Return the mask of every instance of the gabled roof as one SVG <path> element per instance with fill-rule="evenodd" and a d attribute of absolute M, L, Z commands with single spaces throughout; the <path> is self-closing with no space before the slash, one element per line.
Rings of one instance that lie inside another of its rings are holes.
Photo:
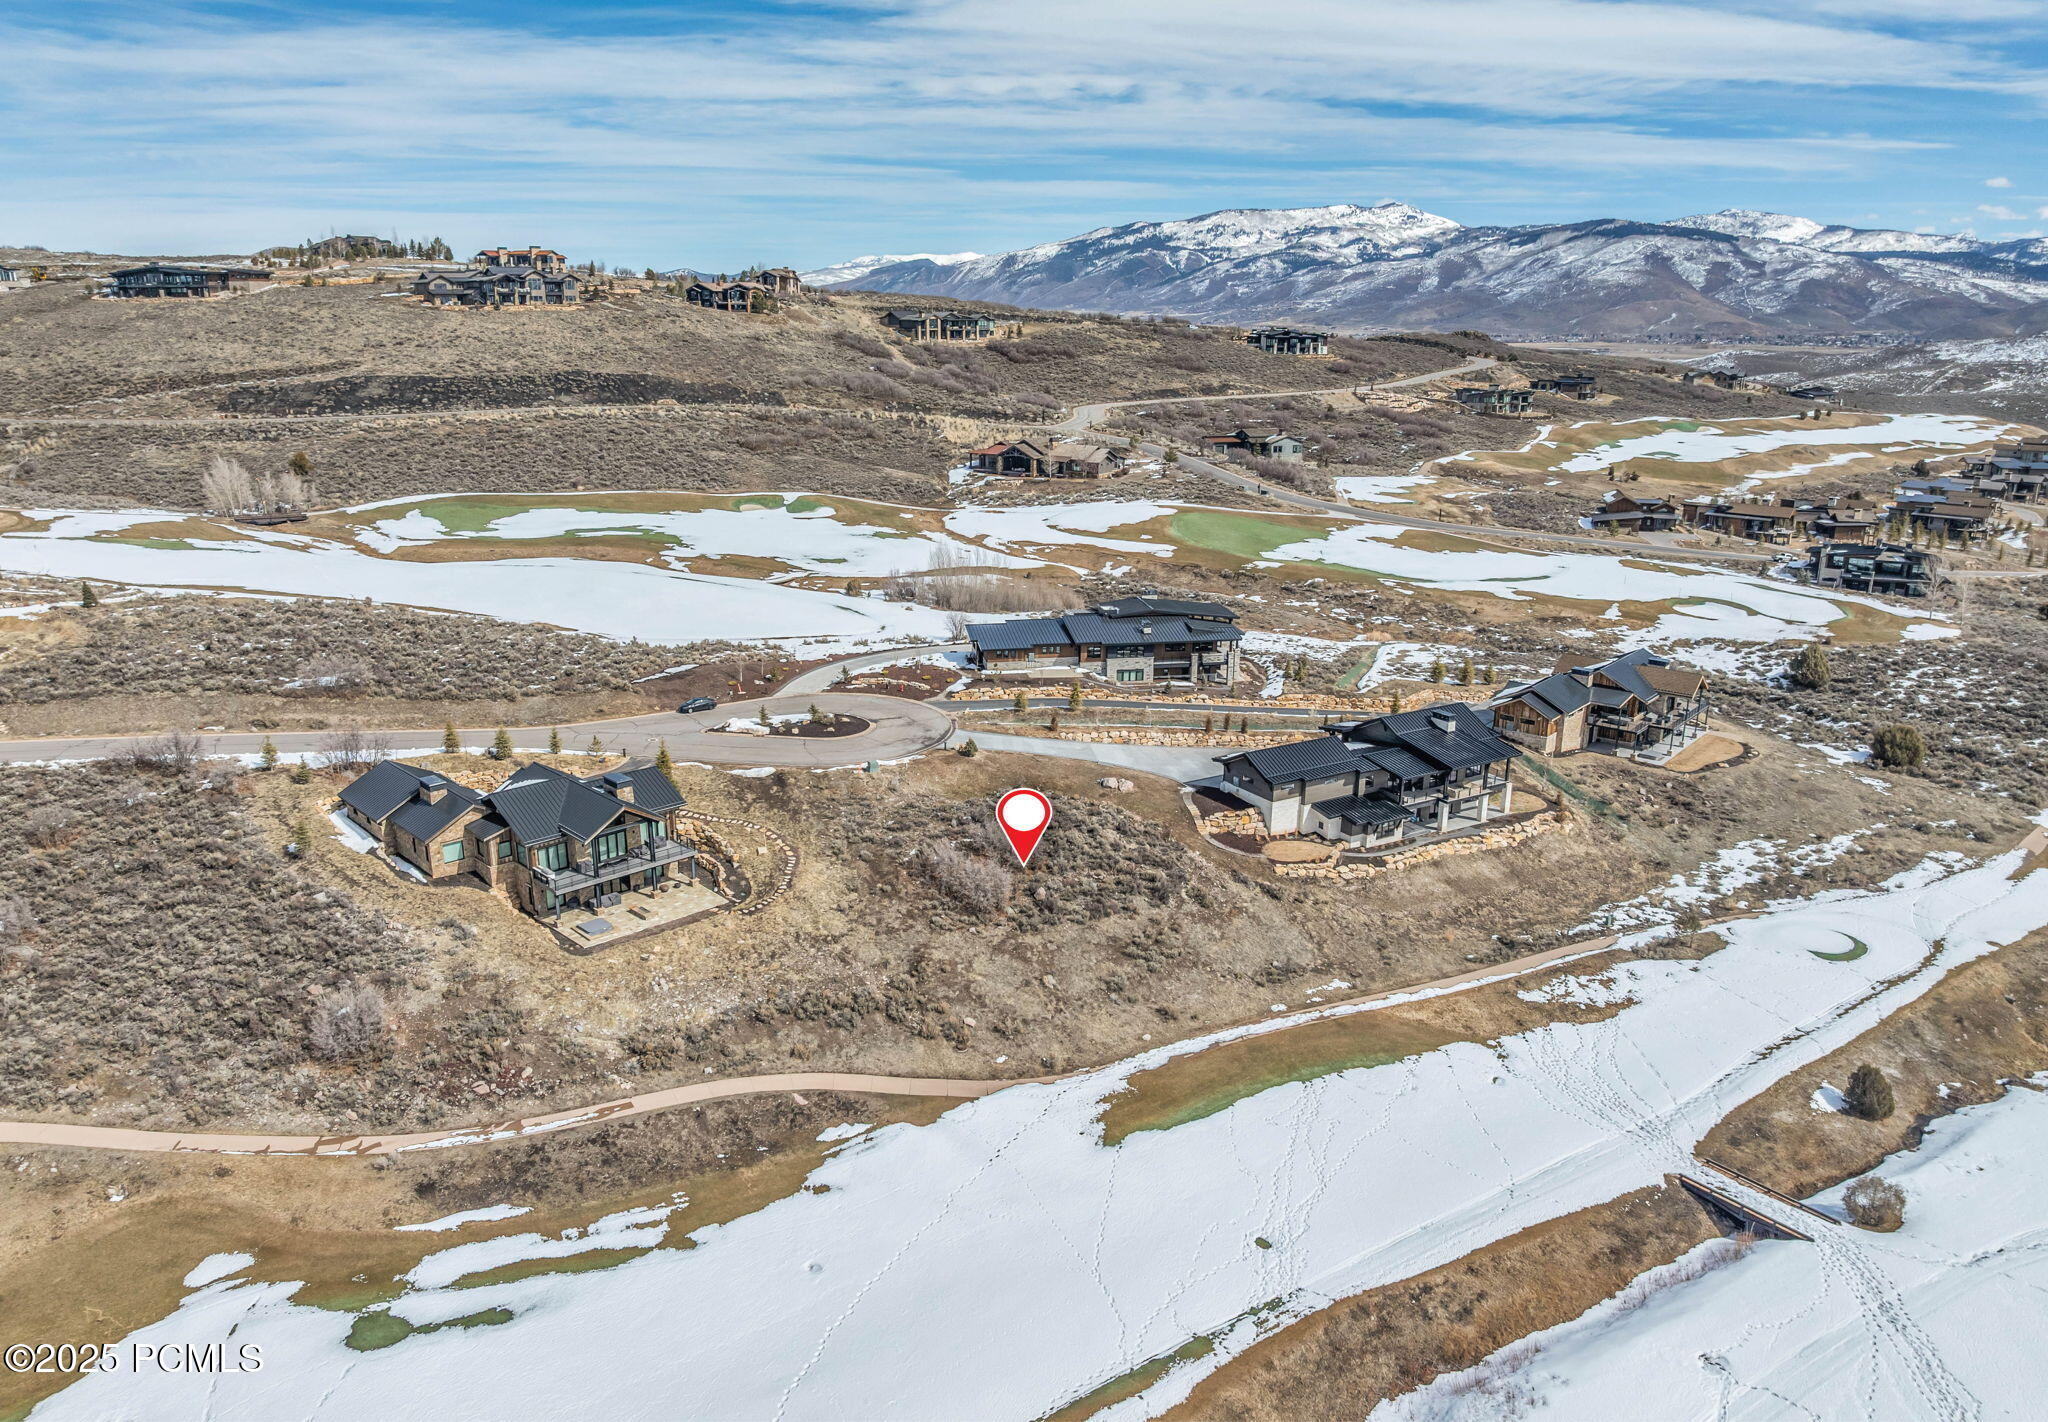
<path fill-rule="evenodd" d="M 1381 768 L 1398 780 L 1415 779 L 1435 773 L 1437 768 L 1412 752 L 1400 746 L 1382 746 L 1363 751 L 1361 758 Z"/>
<path fill-rule="evenodd" d="M 1456 769 L 1519 758 L 1520 752 L 1500 737 L 1489 724 L 1463 702 L 1446 702 L 1433 706 L 1397 713 L 1359 724 L 1348 734 L 1355 740 L 1394 743 L 1443 769 Z M 1369 745 L 1360 747 L 1369 752 L 1376 748 Z"/>
<path fill-rule="evenodd" d="M 967 629 L 968 638 L 976 648 L 983 650 L 1018 650 L 1040 645 L 1071 644 L 1072 640 L 1060 619 L 1015 619 L 1003 622 L 971 624 Z"/>
<path fill-rule="evenodd" d="M 1282 783 L 1349 771 L 1357 768 L 1360 759 L 1356 750 L 1336 735 L 1327 734 L 1309 740 L 1253 749 L 1215 758 L 1221 765 L 1243 760 L 1269 782 Z"/>
<path fill-rule="evenodd" d="M 478 804 L 482 797 L 465 787 L 450 783 L 446 794 L 433 803 L 423 799 L 414 799 L 403 805 L 390 818 L 394 826 L 420 840 L 430 840 Z"/>
<path fill-rule="evenodd" d="M 485 798 L 524 844 L 542 843 L 568 836 L 585 841 L 609 824 L 624 808 L 623 802 L 582 780 L 534 762 L 516 772 Z"/>
<path fill-rule="evenodd" d="M 341 790 L 339 797 L 343 803 L 373 820 L 383 821 L 426 785 L 441 778 L 430 771 L 395 760 L 386 760 L 375 764 Z"/>

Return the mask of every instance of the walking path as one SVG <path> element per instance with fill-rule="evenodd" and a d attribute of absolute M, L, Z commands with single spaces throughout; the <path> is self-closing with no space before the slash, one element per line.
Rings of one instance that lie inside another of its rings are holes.
<path fill-rule="evenodd" d="M 0 1121 L 0 1144 L 159 1152 L 320 1156 L 374 1156 L 427 1148 L 492 1143 L 715 1100 L 752 1095 L 806 1091 L 826 1091 L 970 1100 L 1014 1086 L 1062 1080 L 1058 1077 L 981 1080 L 907 1077 L 836 1072 L 775 1073 L 701 1082 L 614 1099 L 591 1106 L 434 1131 L 314 1136 L 163 1131 L 36 1122 Z M 1267 1022 L 1311 1018 L 1342 1006 L 1360 1006 L 1431 990 L 1453 990 L 1518 976 L 1614 946 L 1611 936 L 1556 948 L 1422 983 L 1324 1003 Z"/>

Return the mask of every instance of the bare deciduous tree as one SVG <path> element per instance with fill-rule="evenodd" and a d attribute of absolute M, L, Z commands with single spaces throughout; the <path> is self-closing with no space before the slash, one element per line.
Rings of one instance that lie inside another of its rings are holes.
<path fill-rule="evenodd" d="M 208 511 L 219 514 L 229 514 L 254 510 L 258 505 L 258 493 L 256 481 L 240 461 L 231 457 L 215 454 L 201 477 L 202 499 Z"/>
<path fill-rule="evenodd" d="M 390 745 L 387 737 L 368 730 L 359 723 L 351 723 L 323 738 L 319 750 L 322 763 L 330 768 L 352 769 L 370 764 L 388 757 Z"/>

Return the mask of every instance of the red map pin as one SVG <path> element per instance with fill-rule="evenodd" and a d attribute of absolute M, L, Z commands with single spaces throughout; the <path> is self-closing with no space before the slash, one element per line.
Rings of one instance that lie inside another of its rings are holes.
<path fill-rule="evenodd" d="M 1047 797 L 1034 789 L 1018 788 L 1005 793 L 997 803 L 997 819 L 1022 867 L 1026 866 L 1051 819 L 1051 806 Z"/>

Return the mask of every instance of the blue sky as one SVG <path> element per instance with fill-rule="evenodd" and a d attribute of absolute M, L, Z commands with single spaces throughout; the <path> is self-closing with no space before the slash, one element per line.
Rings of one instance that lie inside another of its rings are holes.
<path fill-rule="evenodd" d="M 1669 216 L 1733 206 L 1789 211 L 1829 221 L 2010 236 L 2048 231 L 2048 0 L 1823 0 L 1819 4 L 1622 0 L 945 0 L 500 7 L 375 0 L 343 7 L 277 3 L 67 3 L 0 12 L 0 241 L 137 253 L 232 252 L 334 230 L 443 235 L 463 255 L 481 245 L 536 241 L 607 262 L 726 269 L 762 259 L 807 266 L 870 252 L 1003 250 L 1116 223 L 1214 210 L 1401 199 L 1471 224 Z"/>

